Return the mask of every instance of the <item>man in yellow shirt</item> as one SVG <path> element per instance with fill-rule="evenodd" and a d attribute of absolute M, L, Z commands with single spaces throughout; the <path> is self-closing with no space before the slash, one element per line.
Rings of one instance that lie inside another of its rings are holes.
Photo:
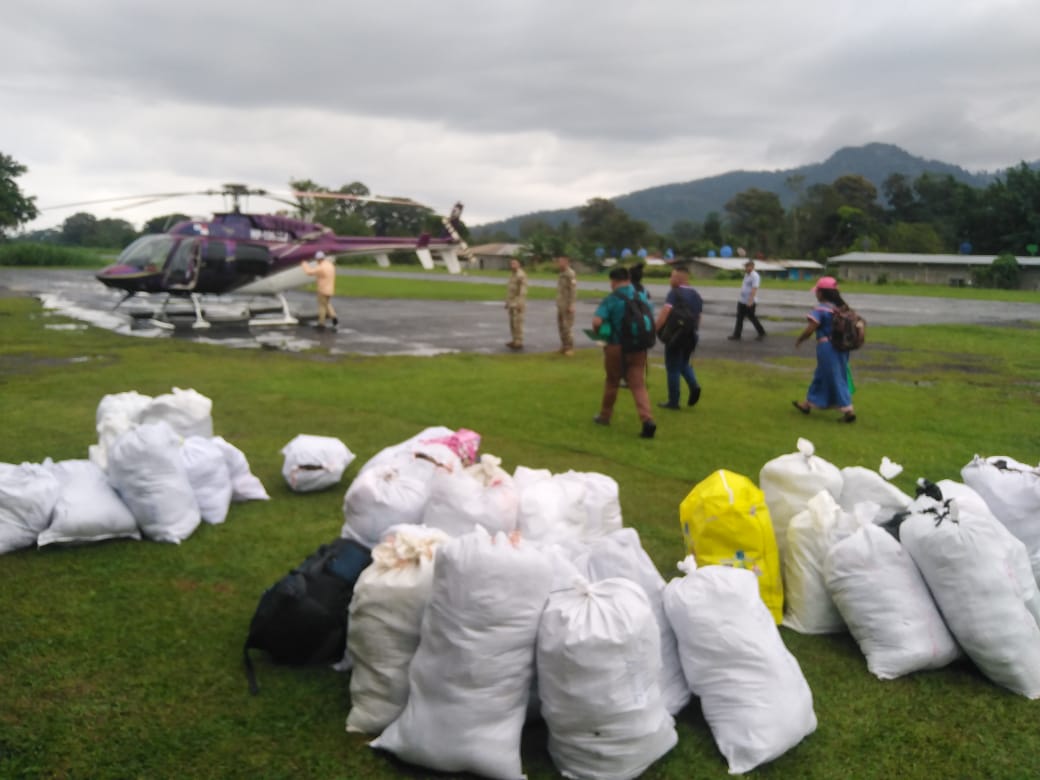
<path fill-rule="evenodd" d="M 335 266 L 323 251 L 317 251 L 314 258 L 316 262 L 312 264 L 305 261 L 301 264 L 303 269 L 308 275 L 316 277 L 318 316 L 318 321 L 316 328 L 320 330 L 325 328 L 326 318 L 331 319 L 332 327 L 338 326 L 338 319 L 332 305 L 331 300 L 335 291 L 335 279 L 336 275 Z"/>

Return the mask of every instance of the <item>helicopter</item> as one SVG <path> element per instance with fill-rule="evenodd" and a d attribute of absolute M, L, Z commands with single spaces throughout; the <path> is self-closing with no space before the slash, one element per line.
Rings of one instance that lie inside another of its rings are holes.
<path fill-rule="evenodd" d="M 374 255 L 380 267 L 390 267 L 389 252 L 403 250 L 414 251 L 424 269 L 433 270 L 436 256 L 451 273 L 461 273 L 459 256 L 468 257 L 469 251 L 460 234 L 462 203 L 456 203 L 449 217 L 442 218 L 445 235 L 436 238 L 427 233 L 415 237 L 341 236 L 322 224 L 286 216 L 242 212 L 241 199 L 254 194 L 294 205 L 298 204 L 241 184 L 224 184 L 222 190 L 210 190 L 199 194 L 222 194 L 231 198 L 231 210 L 214 214 L 210 220 L 183 220 L 164 233 L 144 235 L 127 246 L 112 264 L 96 272 L 97 281 L 126 293 L 116 308 L 137 293 L 167 294 L 160 311 L 145 313 L 157 326 L 173 328 L 166 308 L 172 299 L 190 299 L 194 316 L 193 328 L 211 327 L 203 311 L 201 295 L 274 296 L 279 304 L 281 317 L 250 320 L 250 324 L 295 325 L 300 321 L 291 313 L 284 292 L 311 282 L 302 264 L 319 256 Z M 309 191 L 293 192 L 293 196 L 382 202 L 424 208 L 421 204 L 406 198 L 387 198 Z M 171 193 L 136 197 L 146 202 L 190 193 Z"/>

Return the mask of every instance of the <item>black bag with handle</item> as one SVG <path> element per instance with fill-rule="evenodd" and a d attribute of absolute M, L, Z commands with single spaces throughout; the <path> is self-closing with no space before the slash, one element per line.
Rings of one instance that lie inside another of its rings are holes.
<path fill-rule="evenodd" d="M 293 665 L 331 663 L 342 659 L 346 642 L 347 612 L 358 577 L 371 561 L 370 549 L 353 540 L 340 538 L 322 546 L 263 593 L 252 619 L 243 651 L 245 667 L 251 693 L 256 694 L 258 689 L 249 649 L 264 650 L 275 663 Z"/>

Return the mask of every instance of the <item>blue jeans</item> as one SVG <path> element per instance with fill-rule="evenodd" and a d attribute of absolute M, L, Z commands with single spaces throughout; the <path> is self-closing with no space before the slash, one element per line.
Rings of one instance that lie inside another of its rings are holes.
<path fill-rule="evenodd" d="M 696 346 L 697 338 L 690 346 L 676 347 L 665 346 L 665 365 L 667 381 L 668 399 L 669 404 L 675 406 L 679 405 L 680 389 L 680 376 L 685 381 L 691 393 L 698 385 L 696 377 L 690 361 L 691 356 Z"/>

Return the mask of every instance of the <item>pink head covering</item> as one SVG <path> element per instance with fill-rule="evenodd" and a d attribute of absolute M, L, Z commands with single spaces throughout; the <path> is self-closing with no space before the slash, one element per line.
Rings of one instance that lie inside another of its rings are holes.
<path fill-rule="evenodd" d="M 815 291 L 818 289 L 837 289 L 838 285 L 837 280 L 833 277 L 829 276 L 825 276 L 818 279 L 811 291 Z"/>

